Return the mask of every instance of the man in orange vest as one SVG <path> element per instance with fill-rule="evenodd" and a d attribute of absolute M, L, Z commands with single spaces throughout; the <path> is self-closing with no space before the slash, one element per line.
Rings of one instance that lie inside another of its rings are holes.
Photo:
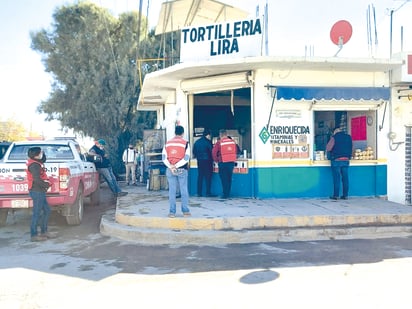
<path fill-rule="evenodd" d="M 227 131 L 225 129 L 221 129 L 219 132 L 220 139 L 216 143 L 213 148 L 212 151 L 213 160 L 218 163 L 219 176 L 221 180 L 223 192 L 221 198 L 225 199 L 229 198 L 231 190 L 232 177 L 236 159 L 238 151 L 238 147 L 234 140 L 227 135 Z"/>
<path fill-rule="evenodd" d="M 189 142 L 183 138 L 184 132 L 184 128 L 179 125 L 175 127 L 175 137 L 167 141 L 162 151 L 162 160 L 166 167 L 167 167 L 166 174 L 168 180 L 169 190 L 169 217 L 174 218 L 176 214 L 176 195 L 177 185 L 179 184 L 181 199 L 181 211 L 185 217 L 192 216 L 188 207 L 189 202 L 188 185 L 188 173 L 190 154 L 191 154 Z"/>

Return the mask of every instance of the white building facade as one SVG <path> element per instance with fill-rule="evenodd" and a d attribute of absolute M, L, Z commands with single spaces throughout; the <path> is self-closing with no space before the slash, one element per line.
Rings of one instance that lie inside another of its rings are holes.
<path fill-rule="evenodd" d="M 235 167 L 232 188 L 232 196 L 260 198 L 321 198 L 330 196 L 332 192 L 332 179 L 329 162 L 326 156 L 325 147 L 335 126 L 340 126 L 352 136 L 355 148 L 350 169 L 350 196 L 369 196 L 386 198 L 397 203 L 411 204 L 411 150 L 412 94 L 412 73 L 410 57 L 406 54 L 390 59 L 380 59 L 296 57 L 267 57 L 250 55 L 251 34 L 259 36 L 258 21 L 252 20 L 243 32 L 239 30 L 236 43 L 226 42 L 230 55 L 226 53 L 205 59 L 195 59 L 191 56 L 180 64 L 146 75 L 138 102 L 138 109 L 158 111 L 158 128 L 166 129 L 167 138 L 172 138 L 175 124 L 184 125 L 186 132 L 186 137 L 192 145 L 205 127 L 211 129 L 215 142 L 220 128 L 224 128 L 237 141 L 242 151 Z M 189 183 L 189 193 L 196 194 L 197 165 L 196 160 L 191 160 Z M 213 177 L 212 192 L 218 195 L 221 190 L 220 181 L 216 172 Z M 242 55 L 242 32 L 247 38 L 247 56 Z M 242 29 L 242 23 L 232 23 L 226 29 Z"/>

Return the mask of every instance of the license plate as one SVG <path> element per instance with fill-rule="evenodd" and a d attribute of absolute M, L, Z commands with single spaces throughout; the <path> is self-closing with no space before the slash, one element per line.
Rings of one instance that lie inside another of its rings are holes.
<path fill-rule="evenodd" d="M 14 208 L 28 208 L 29 206 L 29 201 L 27 200 L 12 200 L 11 203 L 11 207 Z"/>

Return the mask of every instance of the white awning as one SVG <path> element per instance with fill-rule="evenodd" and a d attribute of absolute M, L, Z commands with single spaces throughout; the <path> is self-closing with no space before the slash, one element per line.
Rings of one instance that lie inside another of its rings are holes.
<path fill-rule="evenodd" d="M 242 10 L 218 1 L 212 0 L 175 0 L 162 3 L 159 19 L 155 31 L 156 35 L 172 31 L 176 31 L 189 26 L 196 25 L 196 26 L 235 20 L 240 20 L 245 18 L 250 14 L 247 12 Z"/>
<path fill-rule="evenodd" d="M 242 73 L 224 74 L 225 75 L 212 76 L 201 78 L 191 79 L 185 80 L 181 82 L 181 88 L 184 92 L 192 94 L 229 90 L 250 87 L 251 85 L 250 81 L 251 79 L 251 72 L 240 72 Z"/>

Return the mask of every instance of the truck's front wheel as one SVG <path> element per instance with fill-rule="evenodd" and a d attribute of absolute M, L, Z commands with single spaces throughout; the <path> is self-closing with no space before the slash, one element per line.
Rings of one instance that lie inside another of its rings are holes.
<path fill-rule="evenodd" d="M 76 199 L 74 203 L 75 204 L 70 205 L 69 208 L 69 213 L 66 217 L 66 221 L 68 225 L 79 225 L 81 222 L 83 217 L 84 207 L 84 202 L 83 191 L 81 187 L 79 187 Z"/>
<path fill-rule="evenodd" d="M 8 211 L 8 209 L 0 209 L 0 226 L 5 226 L 7 221 Z"/>

